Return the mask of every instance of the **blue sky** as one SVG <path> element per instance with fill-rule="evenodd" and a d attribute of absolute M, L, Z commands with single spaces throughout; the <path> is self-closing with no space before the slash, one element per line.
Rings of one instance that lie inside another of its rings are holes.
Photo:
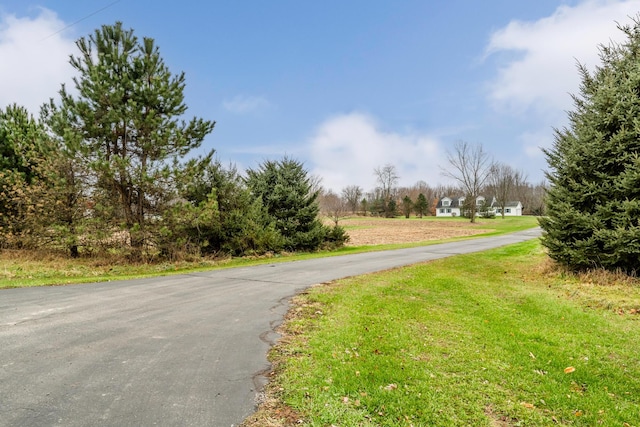
<path fill-rule="evenodd" d="M 355 184 L 369 190 L 375 186 L 374 167 L 394 164 L 404 187 L 423 180 L 432 185 L 447 183 L 440 170 L 446 166 L 446 151 L 458 140 L 481 144 L 496 159 L 524 171 L 534 183 L 542 180 L 545 161 L 539 147 L 549 147 L 553 140 L 553 128 L 566 125 L 566 110 L 573 108 L 569 94 L 577 92 L 579 80 L 575 65 L 577 59 L 591 68 L 598 64 L 597 44 L 621 39 L 615 21 L 626 23 L 640 11 L 640 0 L 528 1 L 500 0 L 432 0 L 272 1 L 52 0 L 4 0 L 0 5 L 0 107 L 16 102 L 37 113 L 40 104 L 55 96 L 62 82 L 69 82 L 73 73 L 67 57 L 76 52 L 74 41 L 102 25 L 121 21 L 138 35 L 154 38 L 166 63 L 174 73 L 186 72 L 188 115 L 216 120 L 216 127 L 199 152 L 214 148 L 223 163 L 235 163 L 241 170 L 286 155 L 303 161 L 309 171 L 322 178 L 324 186 L 339 192 L 345 186 Z"/>

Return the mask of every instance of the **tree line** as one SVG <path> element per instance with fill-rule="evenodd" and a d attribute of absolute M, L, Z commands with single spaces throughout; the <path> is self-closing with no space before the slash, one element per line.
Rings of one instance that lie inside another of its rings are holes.
<path fill-rule="evenodd" d="M 390 218 L 401 216 L 408 218 L 412 215 L 419 217 L 436 215 L 436 205 L 441 198 L 447 196 L 465 196 L 467 200 L 473 200 L 480 195 L 495 197 L 503 212 L 507 201 L 520 201 L 523 205 L 523 214 L 541 216 L 545 211 L 545 194 L 547 186 L 545 181 L 535 184 L 530 183 L 525 173 L 505 164 L 491 160 L 483 150 L 481 145 L 472 145 L 463 141 L 455 143 L 448 156 L 448 168 L 443 169 L 443 175 L 451 178 L 456 184 L 432 186 L 421 180 L 409 187 L 397 186 L 400 178 L 395 165 L 389 164 L 375 168 L 373 174 L 378 185 L 372 190 L 364 191 L 362 187 L 355 185 L 345 186 L 338 195 L 331 190 L 321 190 L 320 201 L 321 211 L 337 224 L 340 218 L 349 215 L 366 215 Z M 485 162 L 476 162 L 469 158 L 474 150 L 485 158 Z M 469 211 L 476 209 L 475 204 L 470 204 Z M 477 182 L 471 182 L 470 176 L 475 178 Z M 475 214 L 469 218 L 475 220 Z"/>
<path fill-rule="evenodd" d="M 153 39 L 139 37 L 117 23 L 103 26 L 92 34 L 77 41 L 78 54 L 71 57 L 70 64 L 76 72 L 73 92 L 61 85 L 59 102 L 51 100 L 41 108 L 40 117 L 36 119 L 23 107 L 13 104 L 0 112 L 0 248 L 43 248 L 62 249 L 72 255 L 118 252 L 134 259 L 174 258 L 188 254 L 222 253 L 237 254 L 308 250 L 342 245 L 348 237 L 342 228 L 324 226 L 318 217 L 318 189 L 301 162 L 288 158 L 265 162 L 241 176 L 234 166 L 225 167 L 215 158 L 213 151 L 198 157 L 188 157 L 214 128 L 215 122 L 199 118 L 183 119 L 188 107 L 184 102 L 185 75 L 171 73 L 165 64 Z"/>

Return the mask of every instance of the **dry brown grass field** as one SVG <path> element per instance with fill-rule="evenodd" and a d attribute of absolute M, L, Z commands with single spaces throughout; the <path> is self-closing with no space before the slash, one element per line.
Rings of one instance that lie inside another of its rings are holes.
<path fill-rule="evenodd" d="M 470 236 L 495 231 L 493 224 L 497 220 L 490 220 L 490 222 L 479 221 L 472 225 L 468 220 L 454 219 L 415 218 L 407 219 L 395 218 L 391 219 L 364 217 L 353 217 L 340 220 L 339 225 L 345 228 L 350 237 L 347 246 L 380 245 L 410 243 Z"/>

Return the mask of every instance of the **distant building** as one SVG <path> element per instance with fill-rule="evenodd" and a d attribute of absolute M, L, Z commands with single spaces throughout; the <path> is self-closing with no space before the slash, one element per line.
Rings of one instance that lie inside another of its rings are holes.
<path fill-rule="evenodd" d="M 463 216 L 462 210 L 464 205 L 465 197 L 444 197 L 438 200 L 436 208 L 436 217 L 450 217 Z M 476 215 L 481 215 L 482 210 L 492 215 L 501 216 L 503 211 L 496 201 L 495 197 L 491 198 L 490 200 L 483 196 L 478 196 L 476 199 Z M 505 204 L 504 212 L 504 216 L 521 216 L 523 209 L 522 203 L 519 201 L 510 201 Z"/>

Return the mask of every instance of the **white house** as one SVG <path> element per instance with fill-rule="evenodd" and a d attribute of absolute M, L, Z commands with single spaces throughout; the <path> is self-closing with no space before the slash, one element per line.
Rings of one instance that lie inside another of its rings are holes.
<path fill-rule="evenodd" d="M 505 210 L 504 215 L 507 216 L 522 216 L 523 207 L 521 201 L 507 201 L 504 210 Z M 502 211 L 501 207 L 497 206 L 495 208 L 495 214 L 498 216 L 502 215 Z"/>
<path fill-rule="evenodd" d="M 436 208 L 436 217 L 454 217 L 462 215 L 461 209 L 465 201 L 465 197 L 443 197 L 438 202 Z M 476 205 L 479 209 L 483 204 L 488 203 L 488 212 L 497 215 L 502 215 L 502 210 L 498 205 L 495 197 L 491 198 L 489 202 L 484 196 L 478 196 L 476 199 Z M 505 208 L 505 216 L 521 216 L 523 208 L 521 202 L 518 201 L 514 202 L 511 201 L 506 203 Z"/>
<path fill-rule="evenodd" d="M 436 216 L 441 217 L 454 217 L 461 216 L 461 207 L 465 199 L 464 197 L 442 197 L 438 202 L 436 209 Z"/>

